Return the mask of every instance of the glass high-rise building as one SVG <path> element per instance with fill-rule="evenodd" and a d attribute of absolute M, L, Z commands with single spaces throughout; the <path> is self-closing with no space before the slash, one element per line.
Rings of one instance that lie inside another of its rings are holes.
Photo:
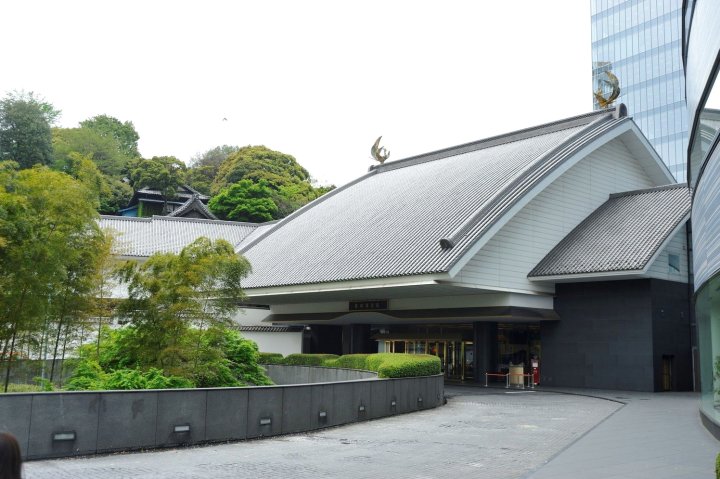
<path fill-rule="evenodd" d="M 630 114 L 679 182 L 684 182 L 686 177 L 687 133 L 687 111 L 685 99 L 685 80 L 682 61 L 682 0 L 591 0 L 593 89 L 603 88 L 607 94 L 609 86 L 601 81 L 607 78 L 604 72 L 610 70 L 619 78 L 621 93 L 615 103 L 625 103 Z M 594 99 L 594 109 L 601 108 Z"/>

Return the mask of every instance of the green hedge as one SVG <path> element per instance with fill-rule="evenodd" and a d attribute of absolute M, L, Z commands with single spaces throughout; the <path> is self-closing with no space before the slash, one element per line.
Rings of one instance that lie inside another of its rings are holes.
<path fill-rule="evenodd" d="M 341 368 L 354 369 L 367 370 L 367 358 L 372 355 L 368 354 L 352 354 L 340 356 L 337 359 L 325 361 L 324 366 Z"/>
<path fill-rule="evenodd" d="M 715 469 L 716 479 L 720 479 L 720 455 L 719 453 L 716 457 L 716 464 Z"/>
<path fill-rule="evenodd" d="M 268 353 L 260 352 L 258 356 L 258 364 L 283 364 L 284 358 L 282 354 L 278 353 Z"/>
<path fill-rule="evenodd" d="M 333 360 L 338 358 L 338 356 L 333 354 L 290 354 L 283 360 L 282 364 L 289 365 L 319 366 L 324 366 L 324 362 L 328 360 Z"/>
<path fill-rule="evenodd" d="M 439 358 L 435 355 L 391 353 L 363 354 L 354 354 L 339 356 L 328 354 L 291 354 L 284 358 L 279 353 L 260 353 L 259 363 L 266 364 L 317 366 L 353 369 L 374 371 L 382 378 L 393 378 L 427 376 L 441 374 L 441 363 Z"/>
<path fill-rule="evenodd" d="M 441 362 L 439 357 L 433 355 L 419 354 L 385 353 L 371 354 L 367 359 L 367 369 L 378 372 L 379 377 L 384 378 L 393 378 L 427 376 L 436 375 L 441 373 Z"/>

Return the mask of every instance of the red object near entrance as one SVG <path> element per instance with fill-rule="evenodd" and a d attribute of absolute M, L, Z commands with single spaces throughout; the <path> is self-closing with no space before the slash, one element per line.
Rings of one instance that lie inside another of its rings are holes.
<path fill-rule="evenodd" d="M 539 368 L 539 362 L 536 358 L 531 361 L 532 372 L 533 376 L 533 384 L 538 386 L 540 377 Z"/>

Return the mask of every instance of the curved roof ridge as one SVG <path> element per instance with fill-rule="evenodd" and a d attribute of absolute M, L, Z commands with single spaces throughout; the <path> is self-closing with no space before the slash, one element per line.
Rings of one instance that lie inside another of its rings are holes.
<path fill-rule="evenodd" d="M 453 248 L 457 244 L 484 218 L 488 219 L 477 233 L 481 233 L 491 226 L 500 217 L 501 213 L 517 202 L 536 184 L 560 164 L 562 163 L 590 140 L 603 134 L 608 130 L 626 120 L 626 118 L 614 119 L 610 115 L 599 117 L 586 128 L 579 131 L 569 137 L 563 142 L 545 153 L 518 173 L 515 177 L 496 193 L 492 199 L 469 217 L 454 231 L 448 236 L 439 240 L 440 246 L 445 249 Z"/>
<path fill-rule="evenodd" d="M 654 187 L 628 191 L 609 194 L 609 198 L 615 198 L 649 193 L 666 190 L 685 188 L 690 188 L 687 183 L 677 183 L 673 184 L 665 185 Z"/>
<path fill-rule="evenodd" d="M 595 111 L 556 121 L 514 131 L 450 147 L 421 154 L 379 165 L 372 165 L 369 171 L 390 171 L 394 169 L 411 166 L 429 161 L 433 161 L 460 154 L 492 147 L 538 136 L 592 123 L 595 117 L 616 114 L 622 106 Z"/>

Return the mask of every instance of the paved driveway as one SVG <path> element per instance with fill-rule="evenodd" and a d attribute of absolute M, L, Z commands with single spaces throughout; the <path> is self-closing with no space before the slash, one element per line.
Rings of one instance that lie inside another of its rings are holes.
<path fill-rule="evenodd" d="M 228 444 L 142 453 L 120 454 L 87 458 L 38 461 L 24 464 L 27 479 L 90 478 L 94 479 L 147 478 L 157 479 L 224 478 L 374 478 L 381 477 L 404 478 L 520 478 L 539 467 L 621 407 L 620 403 L 577 395 L 447 386 L 448 404 L 436 409 L 309 433 Z"/>

